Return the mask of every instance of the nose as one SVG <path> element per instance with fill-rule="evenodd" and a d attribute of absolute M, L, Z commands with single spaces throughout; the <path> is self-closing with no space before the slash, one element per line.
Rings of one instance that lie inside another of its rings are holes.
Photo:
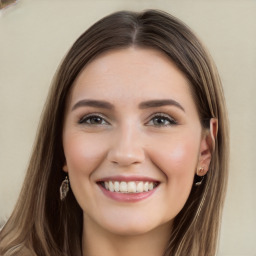
<path fill-rule="evenodd" d="M 142 137 L 139 131 L 134 126 L 130 125 L 126 125 L 126 126 L 117 130 L 115 134 L 115 137 L 113 137 L 112 143 L 108 153 L 108 160 L 111 162 L 120 166 L 127 166 L 135 164 L 138 164 L 143 162 L 145 158 L 145 154 L 144 149 L 142 143 Z"/>

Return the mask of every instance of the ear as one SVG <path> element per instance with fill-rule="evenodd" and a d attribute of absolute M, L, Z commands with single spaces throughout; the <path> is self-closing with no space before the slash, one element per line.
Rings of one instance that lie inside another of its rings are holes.
<path fill-rule="evenodd" d="M 208 172 L 213 152 L 214 152 L 215 148 L 215 141 L 217 136 L 218 128 L 218 120 L 215 118 L 211 118 L 210 121 L 210 129 L 203 131 L 203 133 L 200 148 L 199 156 L 199 160 L 198 164 L 197 173 L 198 176 L 203 176 Z"/>
<path fill-rule="evenodd" d="M 63 168 L 62 168 L 64 172 L 68 173 L 68 168 L 66 162 L 63 166 Z"/>

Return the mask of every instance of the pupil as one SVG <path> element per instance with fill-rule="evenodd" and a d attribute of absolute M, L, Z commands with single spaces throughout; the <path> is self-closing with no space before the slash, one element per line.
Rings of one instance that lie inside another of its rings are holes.
<path fill-rule="evenodd" d="M 164 121 L 166 121 L 162 118 L 156 118 L 155 122 L 156 120 L 156 124 L 164 124 Z"/>
<path fill-rule="evenodd" d="M 101 118 L 99 117 L 93 117 L 92 119 L 92 123 L 97 123 L 95 124 L 101 123 Z"/>

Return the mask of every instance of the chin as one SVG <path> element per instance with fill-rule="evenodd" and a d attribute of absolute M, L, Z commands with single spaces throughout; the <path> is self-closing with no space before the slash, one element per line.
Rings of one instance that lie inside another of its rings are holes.
<path fill-rule="evenodd" d="M 117 236 L 124 237 L 141 236 L 146 234 L 150 232 L 151 230 L 152 229 L 147 229 L 144 227 L 140 228 L 134 227 L 135 228 L 127 227 L 115 227 L 107 231 Z"/>
<path fill-rule="evenodd" d="M 105 227 L 106 231 L 119 236 L 137 236 L 144 235 L 164 226 L 171 226 L 172 221 L 167 222 L 163 222 L 152 220 L 142 220 L 138 218 L 134 220 L 128 219 L 124 220 L 126 221 L 119 222 L 115 221 L 110 223 L 106 223 Z"/>

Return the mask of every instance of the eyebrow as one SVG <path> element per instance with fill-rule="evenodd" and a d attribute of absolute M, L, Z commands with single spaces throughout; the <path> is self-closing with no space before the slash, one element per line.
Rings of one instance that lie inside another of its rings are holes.
<path fill-rule="evenodd" d="M 142 109 L 152 108 L 166 106 L 175 106 L 185 112 L 185 110 L 180 103 L 172 99 L 162 99 L 158 100 L 151 100 L 143 102 L 142 101 L 139 105 L 139 108 Z M 72 111 L 80 107 L 84 107 L 86 106 L 99 108 L 110 109 L 114 109 L 114 105 L 106 101 L 99 100 L 95 100 L 85 99 L 79 101 L 72 107 Z"/>
<path fill-rule="evenodd" d="M 113 109 L 114 107 L 111 103 L 104 101 L 84 99 L 79 101 L 72 107 L 72 111 L 80 107 L 82 107 L 86 106 L 100 108 L 109 109 Z"/>
<path fill-rule="evenodd" d="M 181 104 L 176 101 L 172 99 L 161 99 L 159 100 L 152 100 L 143 102 L 139 104 L 139 108 L 142 109 L 158 107 L 167 106 L 175 106 L 179 108 L 180 109 L 185 112 L 185 110 L 182 106 Z"/>

